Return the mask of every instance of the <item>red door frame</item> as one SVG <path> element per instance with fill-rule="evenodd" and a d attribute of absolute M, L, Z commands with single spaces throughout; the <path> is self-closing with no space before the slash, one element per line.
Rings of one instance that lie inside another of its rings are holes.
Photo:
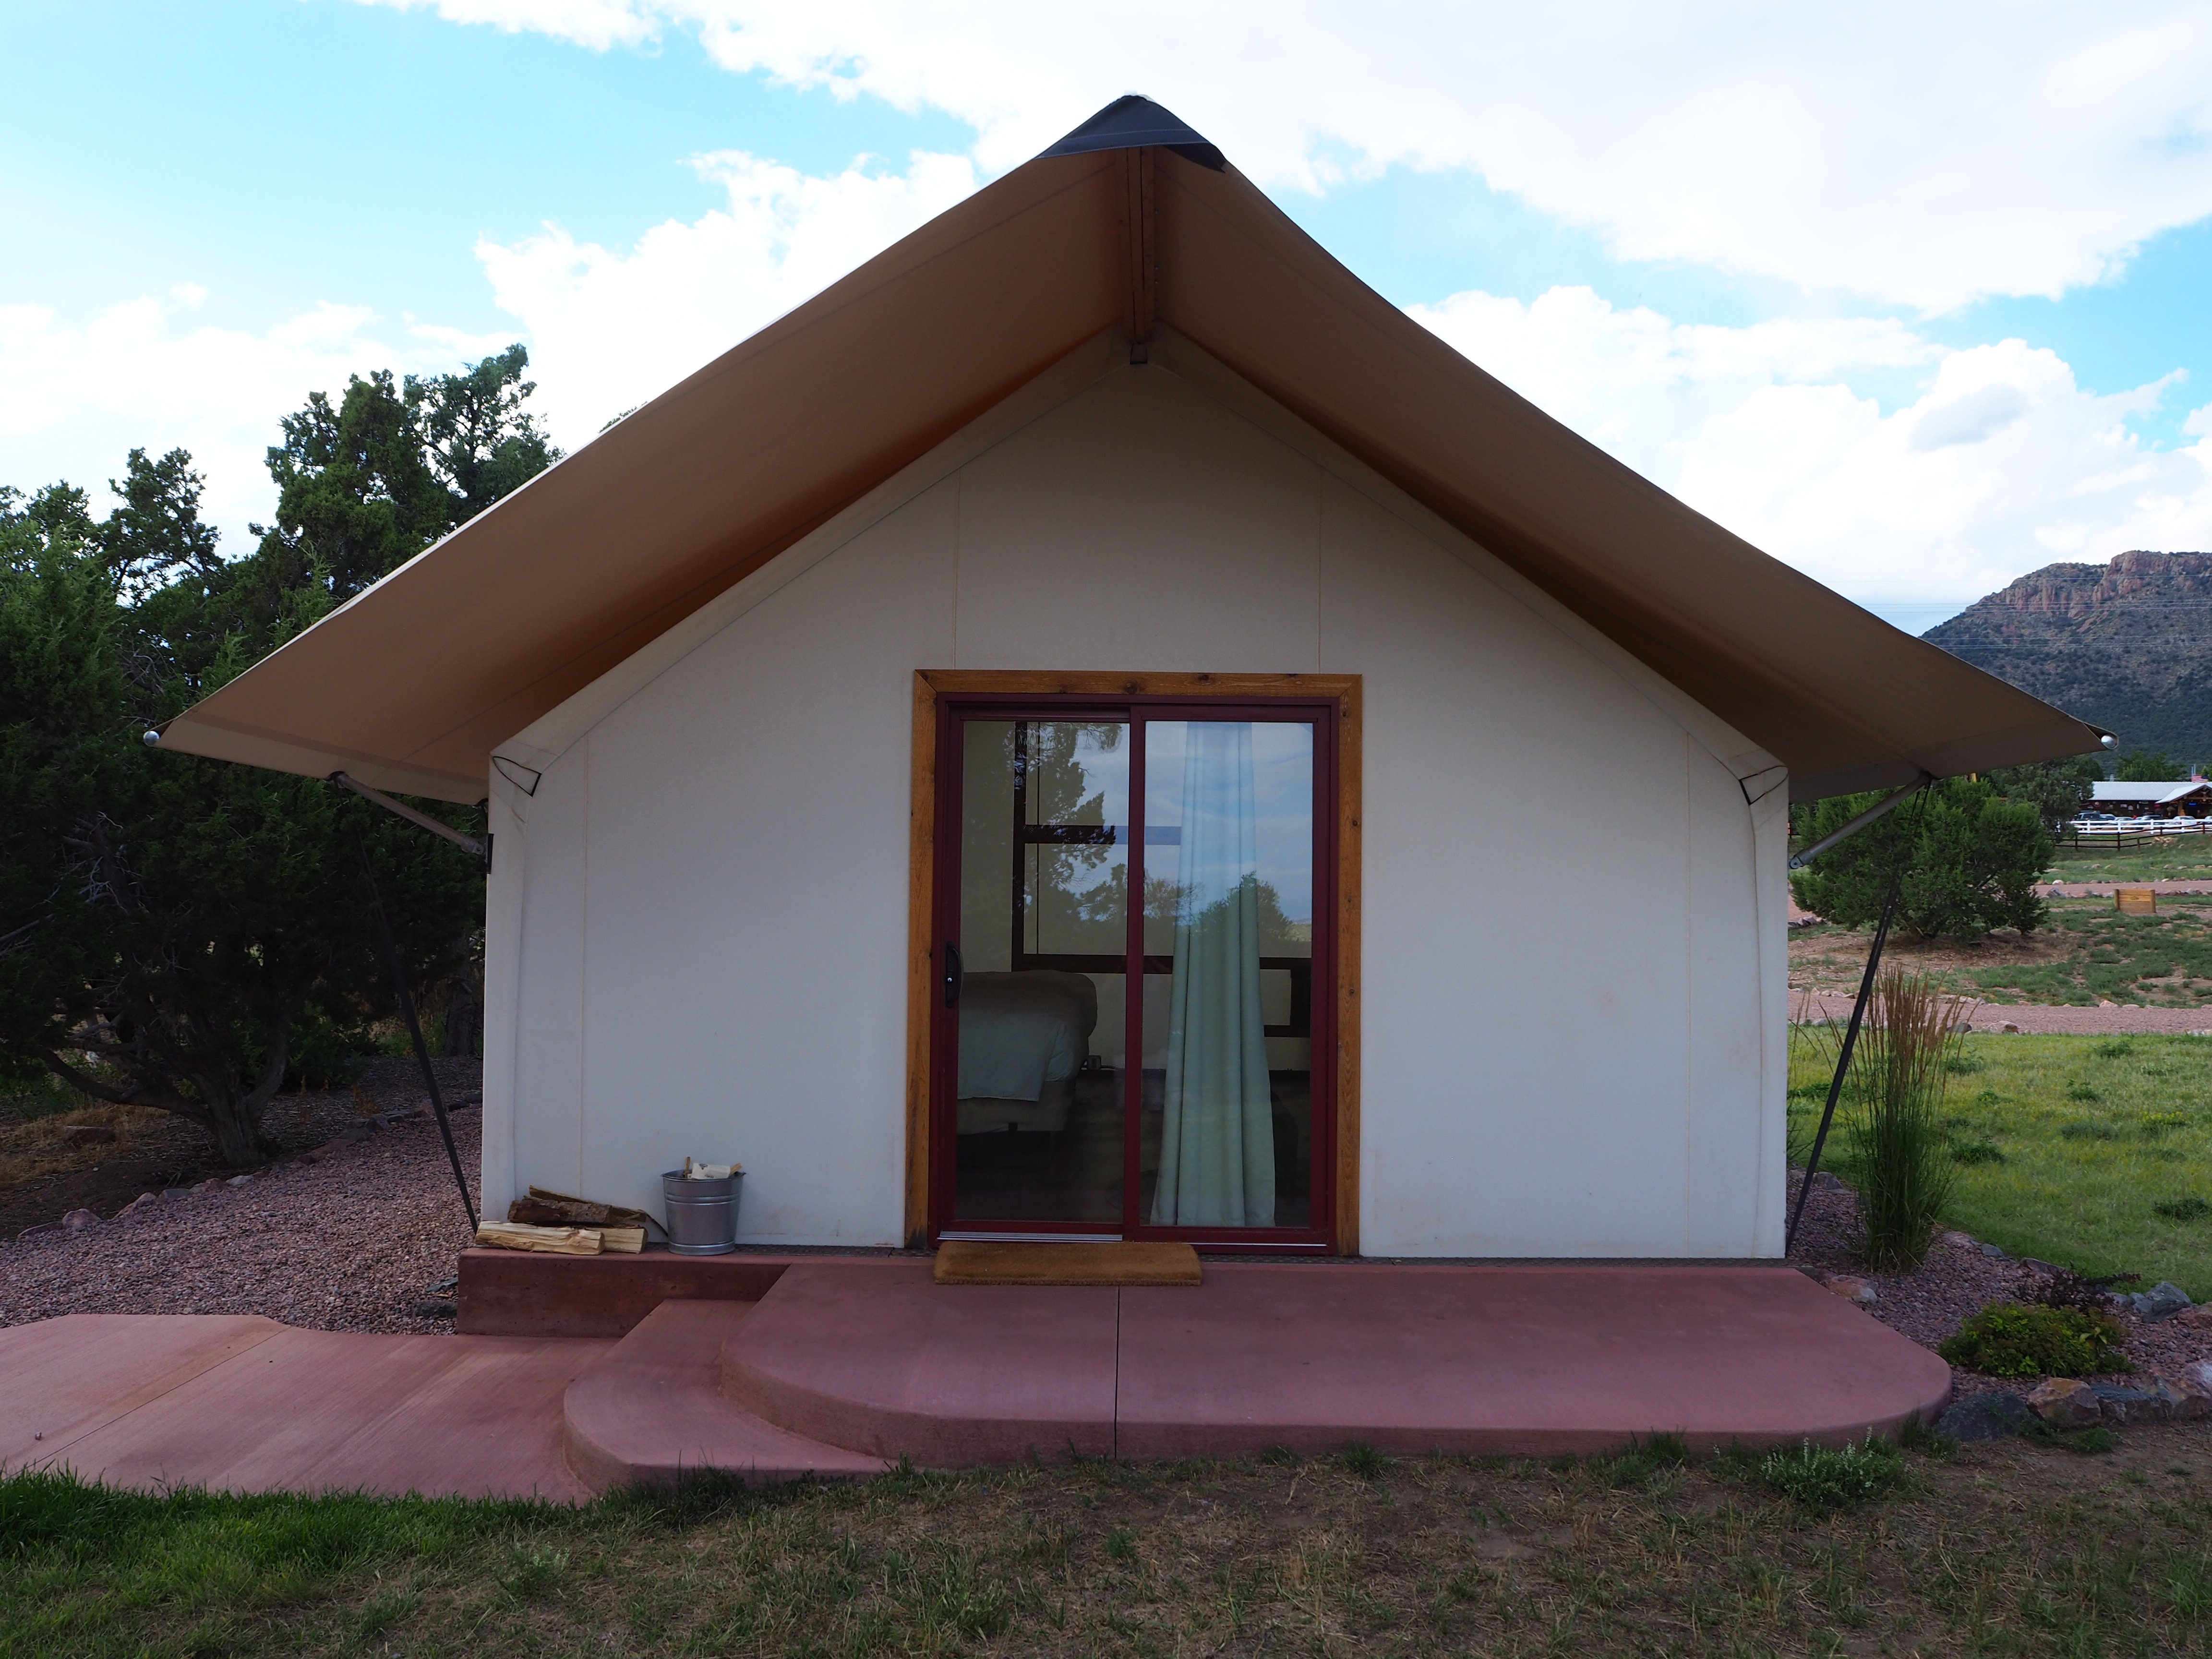
<path fill-rule="evenodd" d="M 934 868 L 932 872 L 932 953 L 940 988 L 951 973 L 945 945 L 958 939 L 963 769 L 965 719 L 1061 720 L 1085 716 L 1127 722 L 1131 727 L 1128 941 L 1124 955 L 1123 1238 L 1187 1241 L 1215 1253 L 1332 1255 L 1336 1249 L 1338 946 L 1339 704 L 1334 697 L 1234 696 L 1211 698 L 1176 694 L 1097 696 L 947 693 L 937 697 Z M 1310 993 L 1310 1225 L 1301 1228 L 1174 1228 L 1147 1225 L 1138 1214 L 1142 1119 L 1143 914 L 1145 724 L 1152 720 L 1240 719 L 1260 720 L 1302 720 L 1314 726 L 1313 953 Z M 1105 1233 L 1070 1223 L 1000 1221 L 963 1228 L 951 1215 L 957 1167 L 957 1017 L 942 993 L 932 998 L 929 1236 L 933 1245 L 946 1231 L 1005 1237 Z"/>

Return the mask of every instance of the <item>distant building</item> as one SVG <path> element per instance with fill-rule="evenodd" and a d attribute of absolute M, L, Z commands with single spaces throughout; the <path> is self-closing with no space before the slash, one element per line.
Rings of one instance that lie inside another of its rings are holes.
<path fill-rule="evenodd" d="M 2123 817 L 2212 817 L 2212 783 L 2200 777 L 2185 781 L 2110 782 L 2093 785 L 2091 809 Z"/>

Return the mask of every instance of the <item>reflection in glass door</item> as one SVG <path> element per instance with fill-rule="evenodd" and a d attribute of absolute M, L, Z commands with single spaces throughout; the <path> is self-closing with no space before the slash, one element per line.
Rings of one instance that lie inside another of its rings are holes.
<path fill-rule="evenodd" d="M 1328 945 L 1331 714 L 1328 707 L 1160 704 L 1063 710 L 976 702 L 949 705 L 941 734 L 940 822 L 958 827 L 938 872 L 945 996 L 938 1023 L 936 1212 L 941 1232 L 960 1235 L 1170 1236 L 1313 1249 L 1327 1240 L 1328 1106 L 1331 975 Z"/>
<path fill-rule="evenodd" d="M 1118 1231 L 1124 1213 L 1124 1090 L 1121 1080 L 1127 889 L 1128 726 L 1120 721 L 973 720 L 962 722 L 958 956 L 955 1220 L 963 1224 L 998 1220 L 1092 1224 Z"/>

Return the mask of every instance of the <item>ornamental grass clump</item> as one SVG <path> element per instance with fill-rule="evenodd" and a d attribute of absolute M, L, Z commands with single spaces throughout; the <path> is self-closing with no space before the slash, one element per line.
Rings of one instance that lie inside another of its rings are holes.
<path fill-rule="evenodd" d="M 1950 1364 L 1987 1376 L 2017 1378 L 2048 1376 L 2077 1377 L 2132 1370 L 2131 1364 L 2117 1346 L 2124 1334 L 2118 1322 L 2106 1315 L 2075 1308 L 2011 1303 L 1992 1304 L 1969 1318 L 1938 1351 Z"/>
<path fill-rule="evenodd" d="M 1937 1222 L 1954 1188 L 1957 1166 L 1942 1110 L 1951 1064 L 1960 1051 L 1961 1004 L 1937 991 L 1928 975 L 1891 970 L 1880 977 L 1853 1057 L 1850 1092 L 1854 1108 L 1846 1128 L 1856 1172 L 1867 1265 L 1881 1271 L 1917 1268 L 1927 1255 Z"/>
<path fill-rule="evenodd" d="M 1830 1512 L 1856 1506 L 1886 1494 L 1905 1480 L 1908 1470 L 1902 1453 L 1895 1443 L 1870 1436 L 1867 1440 L 1835 1449 L 1807 1443 L 1769 1453 L 1758 1465 L 1759 1476 L 1768 1486 L 1814 1512 Z"/>

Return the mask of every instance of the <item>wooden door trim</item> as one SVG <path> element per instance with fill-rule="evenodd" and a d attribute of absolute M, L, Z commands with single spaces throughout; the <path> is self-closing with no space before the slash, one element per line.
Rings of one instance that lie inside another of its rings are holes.
<path fill-rule="evenodd" d="M 1340 1255 L 1358 1254 L 1359 1135 L 1360 834 L 1362 817 L 1362 682 L 1357 675 L 972 671 L 919 671 L 915 674 L 910 802 L 906 1156 L 904 1237 L 908 1248 L 927 1247 L 930 1221 L 933 997 L 937 991 L 934 908 L 938 847 L 936 772 L 939 697 L 960 695 L 1188 698 L 1194 701 L 1280 697 L 1328 698 L 1336 702 L 1336 920 L 1334 1235 Z"/>

